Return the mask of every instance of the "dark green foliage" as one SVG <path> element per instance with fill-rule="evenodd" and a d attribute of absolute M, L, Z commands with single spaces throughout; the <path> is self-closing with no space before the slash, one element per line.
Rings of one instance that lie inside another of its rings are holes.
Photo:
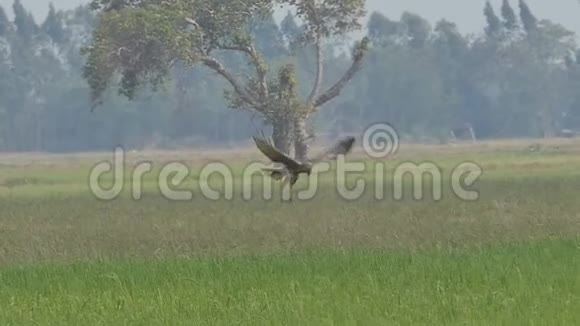
<path fill-rule="evenodd" d="M 524 30 L 528 33 L 535 31 L 537 27 L 538 22 L 536 17 L 534 16 L 529 7 L 527 3 L 523 0 L 519 0 L 520 15 L 522 23 L 523 23 Z"/>
<path fill-rule="evenodd" d="M 358 20 L 366 14 L 365 7 L 366 0 L 331 0 L 320 2 L 320 7 L 316 8 L 313 0 L 280 0 L 279 2 L 294 6 L 296 9 L 296 16 L 305 21 L 306 37 L 313 40 L 318 32 L 324 37 L 333 36 L 341 36 L 346 33 L 358 30 L 361 26 Z"/>
<path fill-rule="evenodd" d="M 51 2 L 49 6 L 49 11 L 45 21 L 44 22 L 41 27 L 44 32 L 56 43 L 63 43 L 66 38 L 66 32 L 63 25 L 62 13 L 56 11 L 53 4 Z"/>
<path fill-rule="evenodd" d="M 401 16 L 401 25 L 409 39 L 409 43 L 412 47 L 416 48 L 420 48 L 426 45 L 429 40 L 432 30 L 430 25 L 428 21 L 422 17 L 418 15 L 406 12 Z"/>
<path fill-rule="evenodd" d="M 150 12 L 136 1 L 123 10 L 111 10 L 105 15 L 95 14 L 86 6 L 66 12 L 51 11 L 40 28 L 31 33 L 20 33 L 16 21 L 11 22 L 0 12 L 0 73 L 0 151 L 59 151 L 110 150 L 118 143 L 128 148 L 192 146 L 245 141 L 265 124 L 281 133 L 291 134 L 291 114 L 310 110 L 301 98 L 310 92 L 316 72 L 312 44 L 288 41 L 304 41 L 305 26 L 300 26 L 296 17 L 289 15 L 277 27 L 269 13 L 247 19 L 247 33 L 234 33 L 226 26 L 201 38 L 199 33 L 181 20 L 173 19 L 178 13 L 162 7 Z M 377 13 L 372 14 L 367 29 L 371 43 L 348 51 L 339 51 L 328 41 L 324 47 L 324 78 L 320 91 L 327 89 L 344 75 L 355 59 L 368 51 L 364 64 L 335 102 L 331 101 L 313 116 L 312 127 L 320 137 L 339 137 L 344 133 L 359 133 L 372 123 L 388 120 L 407 139 L 445 141 L 450 128 L 467 122 L 474 126 L 479 137 L 531 137 L 554 134 L 562 128 L 580 129 L 580 69 L 574 54 L 578 52 L 573 33 L 545 19 L 526 37 L 503 37 L 505 29 L 490 5 L 486 5 L 487 29 L 470 39 L 460 33 L 452 21 L 439 21 L 433 28 L 420 16 L 407 14 L 395 21 Z M 287 103 L 283 106 L 264 106 L 262 113 L 244 110 L 247 106 L 240 97 L 233 94 L 230 83 L 213 70 L 199 64 L 207 46 L 238 46 L 254 42 L 264 57 L 220 49 L 210 53 L 240 81 L 241 87 L 259 90 L 254 59 L 260 68 L 266 68 L 270 103 Z M 28 11 L 20 5 L 20 31 L 26 30 Z M 195 21 L 220 25 L 219 21 L 196 13 Z M 90 98 L 103 105 L 91 114 Z M 50 22 L 56 21 L 63 30 L 53 34 Z M 288 126 L 272 126 L 273 122 L 289 120 Z M 223 89 L 230 90 L 230 98 L 223 99 Z M 60 42 L 49 42 L 58 35 L 64 35 Z M 89 42 L 93 31 L 97 42 Z M 200 51 L 182 51 L 191 47 Z M 83 56 L 78 50 L 86 46 Z"/>
<path fill-rule="evenodd" d="M 7 35 L 12 28 L 12 25 L 8 18 L 4 9 L 1 5 L 0 8 L 0 37 L 5 36 Z"/>
<path fill-rule="evenodd" d="M 386 44 L 393 41 L 397 36 L 400 32 L 401 27 L 399 23 L 392 21 L 382 14 L 375 11 L 370 17 L 367 27 L 369 37 L 373 43 L 378 44 Z"/>
<path fill-rule="evenodd" d="M 486 17 L 487 26 L 485 27 L 485 31 L 488 36 L 492 37 L 497 35 L 501 32 L 502 28 L 501 20 L 499 18 L 496 14 L 490 2 L 488 0 L 485 5 L 484 11 L 485 19 Z"/>
<path fill-rule="evenodd" d="M 19 0 L 14 0 L 13 6 L 14 18 L 14 23 L 16 27 L 17 32 L 20 37 L 25 40 L 31 40 L 38 32 L 39 28 L 34 20 L 33 16 L 30 12 L 26 10 Z"/>
<path fill-rule="evenodd" d="M 437 47 L 444 47 L 445 49 L 441 48 L 437 49 L 441 51 L 447 50 L 452 58 L 456 60 L 463 60 L 462 56 L 467 52 L 468 48 L 468 44 L 464 37 L 460 33 L 455 23 L 446 20 L 442 20 L 437 23 L 435 28 L 436 38 L 433 44 Z"/>
<path fill-rule="evenodd" d="M 133 2 L 134 8 L 119 11 L 113 10 L 103 14 L 94 34 L 93 42 L 85 49 L 88 59 L 85 69 L 85 77 L 89 82 L 93 95 L 93 101 L 97 102 L 117 72 L 122 75 L 119 92 L 131 98 L 140 86 L 150 84 L 156 87 L 168 76 L 170 66 L 177 60 L 190 65 L 197 63 L 203 57 L 208 55 L 211 50 L 226 46 L 243 46 L 250 40 L 249 35 L 238 31 L 241 26 L 248 26 L 250 19 L 261 19 L 267 9 L 259 7 L 264 0 L 254 0 L 256 12 L 246 10 L 241 4 L 237 7 L 224 5 L 224 0 L 207 2 L 195 8 L 195 12 L 190 17 L 180 5 L 171 6 L 159 5 L 152 2 Z M 183 6 L 192 5 L 184 1 Z"/>
<path fill-rule="evenodd" d="M 518 22 L 516 14 L 509 1 L 510 0 L 503 0 L 501 10 L 503 21 L 504 26 L 510 31 L 516 30 L 518 27 Z"/>
<path fill-rule="evenodd" d="M 85 50 L 89 54 L 85 70 L 85 75 L 93 92 L 93 100 L 98 100 L 111 79 L 115 77 L 115 71 L 122 75 L 119 93 L 132 99 L 140 85 L 150 84 L 155 88 L 160 85 L 168 74 L 173 61 L 178 60 L 188 63 L 197 62 L 199 53 L 188 50 L 212 45 L 210 44 L 200 44 L 201 37 L 197 31 L 184 29 L 185 21 L 176 19 L 174 11 L 159 9 L 154 11 L 143 8 L 137 8 L 121 12 L 112 12 L 102 17 L 99 26 L 94 35 L 95 41 Z"/>

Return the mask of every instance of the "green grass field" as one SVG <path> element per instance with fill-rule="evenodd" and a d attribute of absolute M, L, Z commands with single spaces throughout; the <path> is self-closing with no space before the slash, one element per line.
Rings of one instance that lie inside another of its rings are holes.
<path fill-rule="evenodd" d="M 488 143 L 475 146 L 432 146 L 404 148 L 397 158 L 386 161 L 385 200 L 374 199 L 374 161 L 366 161 L 368 171 L 348 176 L 350 186 L 359 178 L 367 182 L 368 188 L 360 199 L 348 202 L 338 195 L 332 175 L 322 177 L 320 189 L 313 200 L 282 203 L 276 190 L 272 200 L 241 198 L 241 188 L 236 186 L 233 201 L 204 199 L 196 185 L 201 165 L 212 160 L 231 161 L 239 182 L 244 165 L 258 156 L 233 154 L 147 153 L 131 158 L 128 166 L 142 159 L 152 160 L 156 167 L 173 158 L 187 163 L 193 171 L 181 188 L 194 191 L 193 200 L 177 202 L 163 198 L 156 184 L 158 170 L 145 176 L 144 196 L 139 202 L 130 198 L 130 178 L 126 176 L 125 192 L 115 201 L 99 201 L 89 192 L 88 183 L 89 168 L 104 157 L 24 155 L 0 157 L 0 325 L 407 325 L 580 324 L 580 170 L 580 143 L 568 140 L 547 142 L 537 154 L 526 151 L 528 142 Z M 437 163 L 443 174 L 443 200 L 430 199 L 430 184 L 425 184 L 426 199 L 414 201 L 408 186 L 404 200 L 394 200 L 390 173 L 403 161 Z M 463 161 L 477 162 L 485 173 L 473 188 L 481 194 L 477 201 L 462 201 L 451 192 L 449 176 L 453 168 Z M 224 183 L 217 179 L 211 184 L 219 188 Z M 297 188 L 306 188 L 307 181 L 301 180 Z"/>

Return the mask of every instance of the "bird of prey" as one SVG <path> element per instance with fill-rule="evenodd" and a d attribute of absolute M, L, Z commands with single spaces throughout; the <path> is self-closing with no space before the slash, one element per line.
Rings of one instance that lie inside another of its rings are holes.
<path fill-rule="evenodd" d="M 276 148 L 271 141 L 262 134 L 260 137 L 256 136 L 253 138 L 259 150 L 274 163 L 282 164 L 281 167 L 268 168 L 264 169 L 274 180 L 282 180 L 282 188 L 286 185 L 290 185 L 290 201 L 292 201 L 292 187 L 297 181 L 301 174 L 310 175 L 314 164 L 329 159 L 335 159 L 339 155 L 345 155 L 350 152 L 355 142 L 355 137 L 347 137 L 341 140 L 335 145 L 314 158 L 301 162 L 294 159 L 285 154 Z"/>

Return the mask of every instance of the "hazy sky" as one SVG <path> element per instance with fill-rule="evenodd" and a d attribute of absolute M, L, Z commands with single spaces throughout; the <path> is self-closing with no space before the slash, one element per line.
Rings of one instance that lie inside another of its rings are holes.
<path fill-rule="evenodd" d="M 480 32 L 484 24 L 484 18 L 482 12 L 485 0 L 367 0 L 369 11 L 379 10 L 392 19 L 398 18 L 403 11 L 411 11 L 419 14 L 433 22 L 439 19 L 444 18 L 457 23 L 462 32 Z M 538 18 L 547 18 L 559 23 L 580 34 L 580 3 L 576 0 L 526 0 Z M 21 0 L 35 15 L 39 20 L 44 19 L 50 0 Z M 89 0 L 51 0 L 57 8 L 69 8 L 87 2 Z M 12 0 L 0 0 L 0 4 L 10 13 Z M 501 0 L 492 0 L 498 12 Z M 513 6 L 517 8 L 517 0 L 511 0 Z"/>

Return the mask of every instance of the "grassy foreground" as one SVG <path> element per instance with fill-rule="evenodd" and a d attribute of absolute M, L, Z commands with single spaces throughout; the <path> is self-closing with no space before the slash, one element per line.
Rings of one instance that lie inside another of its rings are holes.
<path fill-rule="evenodd" d="M 516 324 L 571 325 L 580 322 L 580 312 L 577 308 L 580 303 L 580 244 L 573 241 L 549 241 L 526 245 L 460 250 L 436 250 L 414 253 L 387 253 L 368 251 L 290 253 L 264 256 L 206 258 L 140 262 L 110 262 L 4 269 L 0 273 L 0 324 L 7 325 L 240 325 L 331 325 L 452 324 L 506 325 Z"/>
<path fill-rule="evenodd" d="M 44 156 L 6 158 L 0 166 L 0 325 L 307 325 L 476 324 L 580 324 L 580 203 L 578 197 L 580 186 L 580 143 L 546 145 L 540 153 L 527 153 L 524 145 L 486 144 L 478 147 L 422 149 L 401 154 L 397 160 L 385 162 L 387 173 L 403 161 L 434 161 L 442 170 L 446 186 L 450 170 L 462 161 L 477 162 L 485 171 L 475 187 L 481 198 L 472 202 L 461 201 L 444 185 L 442 201 L 428 199 L 412 200 L 409 190 L 404 200 L 392 200 L 388 173 L 385 181 L 386 199 L 374 199 L 373 162 L 366 161 L 370 169 L 356 176 L 369 183 L 368 191 L 357 201 L 345 201 L 337 195 L 332 177 L 323 178 L 321 188 L 315 199 L 291 204 L 257 198 L 214 201 L 203 199 L 195 185 L 196 169 L 211 158 L 203 158 L 188 162 L 194 171 L 184 187 L 195 191 L 192 201 L 172 202 L 159 195 L 155 175 L 146 176 L 143 200 L 135 201 L 125 195 L 109 203 L 97 200 L 87 191 L 87 174 L 95 159 Z M 234 171 L 241 171 L 245 159 L 235 163 Z"/>

